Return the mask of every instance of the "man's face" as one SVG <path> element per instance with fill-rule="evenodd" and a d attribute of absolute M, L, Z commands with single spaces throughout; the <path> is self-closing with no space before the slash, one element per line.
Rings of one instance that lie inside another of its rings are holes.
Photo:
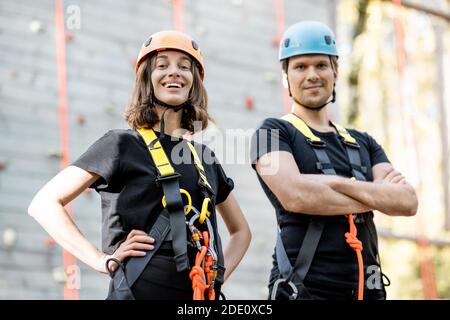
<path fill-rule="evenodd" d="M 302 104 L 311 107 L 319 107 L 326 103 L 333 91 L 334 82 L 338 74 L 333 70 L 329 56 L 325 55 L 302 55 L 289 58 L 287 78 L 292 96 Z"/>

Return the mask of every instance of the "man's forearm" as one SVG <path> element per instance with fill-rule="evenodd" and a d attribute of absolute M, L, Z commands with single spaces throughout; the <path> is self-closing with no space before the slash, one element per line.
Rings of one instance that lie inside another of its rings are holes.
<path fill-rule="evenodd" d="M 339 215 L 351 213 L 364 213 L 373 209 L 359 200 L 347 195 L 334 190 L 321 179 L 325 175 L 302 175 L 302 179 L 307 179 L 309 183 L 300 183 L 292 189 L 296 196 L 290 201 L 290 205 L 285 209 L 295 212 L 299 212 L 307 214 L 322 215 L 330 216 L 335 215 Z M 315 180 L 312 176 L 316 176 L 319 178 Z"/>
<path fill-rule="evenodd" d="M 328 181 L 328 185 L 334 190 L 359 201 L 367 206 L 384 213 L 388 215 L 409 216 L 414 215 L 417 210 L 417 198 L 414 189 L 408 184 L 378 183 L 357 181 L 341 177 L 333 177 Z"/>

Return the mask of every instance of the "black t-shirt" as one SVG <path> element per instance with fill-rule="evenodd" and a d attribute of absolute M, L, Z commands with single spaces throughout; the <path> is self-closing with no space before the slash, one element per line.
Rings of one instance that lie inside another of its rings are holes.
<path fill-rule="evenodd" d="M 97 174 L 101 177 L 90 187 L 95 189 L 101 196 L 102 210 L 102 248 L 105 253 L 112 254 L 132 229 L 149 231 L 163 208 L 161 201 L 163 194 L 162 188 L 156 184 L 157 170 L 145 143 L 139 132 L 128 130 L 111 130 L 93 144 L 72 165 Z M 180 188 L 187 190 L 192 198 L 193 204 L 199 211 L 204 197 L 198 183 L 198 172 L 195 167 L 191 153 L 185 140 L 166 135 L 160 142 L 175 171 L 182 175 L 179 179 Z M 203 164 L 209 182 L 215 194 L 215 204 L 219 204 L 227 198 L 234 186 L 233 181 L 227 177 L 212 150 L 201 144 L 192 142 Z M 156 132 L 157 137 L 160 133 Z M 185 196 L 182 197 L 185 202 Z"/>
<path fill-rule="evenodd" d="M 328 216 L 322 218 L 327 221 L 313 261 L 305 281 L 313 283 L 327 283 L 337 287 L 353 288 L 357 285 L 358 277 L 358 267 L 355 253 L 346 243 L 344 233 L 348 232 L 349 226 L 341 216 Z M 267 118 L 253 135 L 251 148 L 252 166 L 255 170 L 256 161 L 263 155 L 273 151 L 286 151 L 292 154 L 301 173 L 306 174 L 322 174 L 315 166 L 317 159 L 311 146 L 306 142 L 306 138 L 291 124 L 284 120 L 273 118 Z M 310 215 L 286 211 L 273 193 L 258 175 L 261 186 L 276 210 L 277 220 L 281 230 L 281 237 L 292 266 L 296 259 L 308 226 Z M 389 161 L 381 146 L 368 134 L 356 130 L 348 129 L 349 134 L 356 139 L 360 146 L 360 152 L 362 165 L 368 168 L 366 176 L 367 181 L 373 181 L 371 168 L 376 164 Z M 326 151 L 337 174 L 346 177 L 351 177 L 351 169 L 345 148 L 338 135 L 333 132 L 319 132 L 311 128 L 312 132 L 326 142 Z M 377 258 L 376 231 L 372 219 L 367 223 L 357 224 L 357 236 L 363 243 L 363 256 L 365 268 L 371 265 L 378 265 Z M 365 272 L 366 277 L 371 275 Z"/>

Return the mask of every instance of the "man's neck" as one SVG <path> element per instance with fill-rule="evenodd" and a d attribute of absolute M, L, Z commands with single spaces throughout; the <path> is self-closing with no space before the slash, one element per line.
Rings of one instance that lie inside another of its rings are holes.
<path fill-rule="evenodd" d="M 307 125 L 316 130 L 320 132 L 326 132 L 335 131 L 334 126 L 333 128 L 330 124 L 327 108 L 325 107 L 317 111 L 308 109 L 301 106 L 294 102 L 292 105 L 291 112 L 301 118 Z"/>

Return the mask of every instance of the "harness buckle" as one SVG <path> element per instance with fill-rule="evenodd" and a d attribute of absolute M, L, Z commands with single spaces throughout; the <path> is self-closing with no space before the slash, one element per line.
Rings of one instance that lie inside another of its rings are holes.
<path fill-rule="evenodd" d="M 287 281 L 287 279 L 279 278 L 281 279 L 276 280 L 273 286 L 270 298 L 270 300 L 276 300 L 276 294 L 278 290 L 279 285 L 286 282 L 292 289 L 292 293 L 289 297 L 289 300 L 296 300 L 298 295 L 298 290 L 294 283 L 291 281 Z"/>
<path fill-rule="evenodd" d="M 326 147 L 326 143 L 324 141 L 318 140 L 312 140 L 309 138 L 306 139 L 306 140 L 308 144 L 312 146 L 313 147 L 324 148 Z"/>
<path fill-rule="evenodd" d="M 179 173 L 175 172 L 174 173 L 163 175 L 158 175 L 156 179 L 156 183 L 157 183 L 159 187 L 159 185 L 161 182 L 170 180 L 179 178 L 182 176 Z"/>
<path fill-rule="evenodd" d="M 341 138 L 342 142 L 346 145 L 350 147 L 356 148 L 359 149 L 360 147 L 358 143 L 356 142 L 351 142 L 342 137 Z"/>

